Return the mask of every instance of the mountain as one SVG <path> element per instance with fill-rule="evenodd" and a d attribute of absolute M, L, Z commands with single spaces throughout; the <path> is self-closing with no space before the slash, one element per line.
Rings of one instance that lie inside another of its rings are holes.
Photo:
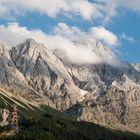
<path fill-rule="evenodd" d="M 82 121 L 93 123 L 99 124 L 99 125 L 113 129 L 117 129 L 125 131 L 129 131 L 140 134 L 140 72 L 138 66 L 130 64 L 126 62 L 119 62 L 117 66 L 110 63 L 103 62 L 98 64 L 73 64 L 65 59 L 65 56 L 62 57 L 62 52 L 58 50 L 53 51 L 55 52 L 50 51 L 47 47 L 42 44 L 36 42 L 32 39 L 29 39 L 24 42 L 14 47 L 9 50 L 6 49 L 6 46 L 0 44 L 0 88 L 3 94 L 1 94 L 4 100 L 11 100 L 19 106 L 25 108 L 28 110 L 40 110 L 39 108 L 42 106 L 48 106 L 64 112 L 73 117 L 77 120 L 81 122 Z M 102 56 L 101 52 L 104 52 L 104 54 L 109 54 L 113 57 L 109 49 L 101 48 L 104 46 L 99 43 L 92 43 L 95 52 Z M 27 113 L 22 116 L 28 115 L 28 111 L 22 111 Z M 68 126 L 71 126 L 71 122 Z M 46 113 L 41 111 L 42 113 Z"/>
<path fill-rule="evenodd" d="M 42 95 L 52 100 L 54 105 L 57 109 L 62 111 L 63 110 L 67 109 L 78 101 L 80 101 L 82 98 L 79 92 L 79 88 L 76 87 L 71 77 L 62 62 L 50 51 L 43 44 L 39 44 L 34 41 L 35 40 L 29 39 L 26 42 L 14 47 L 10 50 L 11 58 L 13 62 L 15 65 L 24 76 L 29 86 Z"/>
<path fill-rule="evenodd" d="M 12 93 L 13 93 L 13 96 L 20 96 L 25 98 L 26 99 L 30 99 L 30 100 L 34 99 L 38 100 L 38 99 L 42 100 L 42 99 L 41 95 L 30 86 L 29 86 L 25 76 L 24 76 L 16 66 L 12 60 L 9 52 L 4 45 L 0 45 L 0 88 Z"/>
<path fill-rule="evenodd" d="M 85 94 L 85 99 L 81 102 L 75 105 L 71 108 L 66 111 L 69 114 L 75 117 L 79 120 L 82 120 L 91 122 L 95 122 L 98 124 L 105 125 L 109 125 L 115 127 L 131 130 L 132 130 L 139 133 L 140 131 L 140 94 L 140 90 L 139 77 L 140 73 L 134 69 L 134 68 L 127 64 L 127 69 L 125 68 L 119 68 L 110 66 L 105 64 L 100 64 L 102 65 L 86 66 L 79 66 L 69 67 L 70 70 L 73 78 L 75 82 L 75 84 L 83 90 Z"/>

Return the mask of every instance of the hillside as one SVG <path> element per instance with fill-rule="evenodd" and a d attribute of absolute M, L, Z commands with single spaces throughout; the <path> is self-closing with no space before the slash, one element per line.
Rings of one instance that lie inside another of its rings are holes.
<path fill-rule="evenodd" d="M 128 140 L 138 140 L 140 137 L 136 135 L 133 133 L 127 132 L 123 132 L 119 131 L 109 128 L 102 127 L 96 124 L 92 123 L 82 122 L 78 122 L 76 121 L 72 118 L 63 113 L 49 107 L 45 106 L 35 107 L 37 106 L 30 105 L 30 107 L 26 104 L 21 101 L 7 97 L 11 94 L 1 90 L 0 93 L 1 97 L 0 102 L 0 107 L 4 106 L 9 109 L 13 109 L 11 105 L 15 103 L 16 100 L 17 102 L 18 108 L 18 112 L 20 116 L 19 127 L 19 133 L 15 135 L 11 133 L 11 135 L 9 136 L 2 136 L 2 131 L 9 135 L 11 130 L 9 125 L 6 128 L 6 133 L 4 129 L 0 129 L 1 132 L 0 139 L 9 140 L 18 140 L 18 139 L 22 140 L 26 139 L 26 140 L 30 139 L 31 140 L 61 140 L 59 139 L 68 140 L 74 139 L 75 140 L 81 139 L 79 140 L 105 140 L 109 139 L 114 140 L 118 140 L 122 139 L 123 140 L 127 139 Z"/>

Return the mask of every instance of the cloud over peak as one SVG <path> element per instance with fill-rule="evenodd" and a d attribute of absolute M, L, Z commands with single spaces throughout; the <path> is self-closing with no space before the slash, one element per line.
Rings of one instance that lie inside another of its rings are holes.
<path fill-rule="evenodd" d="M 118 41 L 117 36 L 111 32 L 107 30 L 103 27 L 101 26 L 97 26 L 99 27 L 93 27 L 90 29 L 92 34 L 93 34 L 93 37 L 99 40 L 104 42 L 105 44 L 112 45 L 117 45 Z"/>
<path fill-rule="evenodd" d="M 51 33 L 47 34 L 40 30 L 29 30 L 25 27 L 20 26 L 18 23 L 10 23 L 6 26 L 4 25 L 0 25 L 0 42 L 1 42 L 8 45 L 9 46 L 14 46 L 20 43 L 29 38 L 34 38 L 37 42 L 45 44 L 51 51 L 56 50 L 60 52 L 61 52 L 61 56 L 73 63 L 78 64 L 89 64 L 104 63 L 113 64 L 115 61 L 117 64 L 117 59 L 114 53 L 110 48 L 111 45 L 115 45 L 117 41 L 117 37 L 115 37 L 115 35 L 104 28 L 102 27 L 94 27 L 90 28 L 87 32 L 82 31 L 77 27 L 73 26 L 71 27 L 64 23 L 59 23 L 54 29 Z"/>
<path fill-rule="evenodd" d="M 56 26 L 54 30 L 54 34 L 58 34 L 64 37 L 66 37 L 72 40 L 89 40 L 96 39 L 100 41 L 104 44 L 110 46 L 116 46 L 118 43 L 119 42 L 117 36 L 113 33 L 106 29 L 102 26 L 94 26 L 90 28 L 89 28 L 87 32 L 82 31 L 78 28 L 74 26 L 71 27 L 64 23 L 59 23 L 58 26 Z"/>

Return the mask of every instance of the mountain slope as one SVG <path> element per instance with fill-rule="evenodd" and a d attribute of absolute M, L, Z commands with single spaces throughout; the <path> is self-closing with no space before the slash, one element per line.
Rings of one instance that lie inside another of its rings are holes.
<path fill-rule="evenodd" d="M 32 140 L 33 139 L 37 140 L 41 139 L 46 140 L 61 140 L 59 139 L 68 140 L 72 140 L 70 139 L 79 140 L 77 139 L 84 140 L 101 140 L 99 139 L 105 140 L 109 139 L 113 140 L 114 139 L 118 140 L 122 139 L 133 140 L 139 140 L 140 137 L 134 134 L 135 133 L 117 131 L 110 128 L 101 127 L 101 126 L 91 123 L 82 122 L 78 122 L 74 121 L 74 119 L 61 112 L 59 112 L 56 110 L 46 106 L 36 106 L 36 104 L 30 102 L 24 99 L 20 99 L 16 96 L 14 99 L 13 94 L 2 89 L 0 89 L 0 97 L 1 95 L 0 102 L 0 106 L 2 107 L 3 105 L 12 112 L 12 105 L 16 103 L 18 106 L 18 114 L 20 115 L 19 126 L 20 130 L 18 134 L 14 135 L 15 134 L 10 133 L 10 128 L 11 127 L 7 126 L 5 134 L 3 138 L 2 133 L 5 129 L 0 128 L 0 139 L 6 139 L 10 140 L 17 139 L 23 140 L 24 139 L 28 140 L 28 139 Z M 7 134 L 12 134 L 10 135 L 5 135 Z"/>
<path fill-rule="evenodd" d="M 73 81 L 62 62 L 51 52 L 47 49 L 44 45 L 36 43 L 34 40 L 30 39 L 25 42 L 25 43 L 21 44 L 16 47 L 12 48 L 10 52 L 11 54 L 11 58 L 15 65 L 20 71 L 24 76 L 28 84 L 35 90 L 41 94 L 46 96 L 51 100 L 54 102 L 54 106 L 59 110 L 64 110 L 76 103 L 76 101 L 83 99 L 81 98 L 79 93 L 79 89 L 74 85 Z"/>
<path fill-rule="evenodd" d="M 66 111 L 69 114 L 81 121 L 82 120 L 92 122 L 96 122 L 97 124 L 106 125 L 112 126 L 119 129 L 133 131 L 140 133 L 140 95 L 139 72 L 138 72 L 127 64 L 127 68 L 121 67 L 114 67 L 104 64 L 100 64 L 102 65 L 98 65 L 72 66 L 68 66 L 69 71 L 70 71 L 74 81 L 76 85 L 82 89 L 86 94 L 85 93 L 85 98 L 82 102 L 75 105 L 71 108 Z"/>
<path fill-rule="evenodd" d="M 27 84 L 26 81 L 24 77 L 15 66 L 13 62 L 11 61 L 9 53 L 3 45 L 0 45 L 0 83 L 4 85 L 8 85 L 9 87 L 9 85 L 13 86 L 17 86 L 17 87 L 21 85 L 26 86 L 27 88 Z"/>

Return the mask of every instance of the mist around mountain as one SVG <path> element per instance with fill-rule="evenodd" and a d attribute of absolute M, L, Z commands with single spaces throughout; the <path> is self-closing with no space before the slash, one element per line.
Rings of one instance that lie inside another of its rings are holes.
<path fill-rule="evenodd" d="M 89 42 L 90 46 L 90 52 L 93 51 L 97 55 L 99 59 L 93 63 L 80 63 L 76 61 L 72 61 L 67 53 L 62 50 L 57 49 L 51 50 L 44 45 L 32 39 L 29 39 L 24 42 L 8 49 L 5 45 L 0 45 L 0 86 L 1 102 L 5 104 L 10 109 L 14 103 L 18 105 L 20 117 L 24 120 L 24 124 L 19 124 L 21 128 L 21 132 L 13 137 L 15 139 L 27 139 L 34 137 L 38 137 L 38 139 L 79 139 L 77 138 L 90 140 L 93 139 L 134 139 L 140 139 L 136 134 L 140 134 L 140 73 L 138 64 L 131 64 L 127 62 L 123 62 L 117 59 L 109 48 L 105 48 L 100 42 Z M 84 46 L 89 44 L 83 42 L 74 42 L 74 44 L 80 47 L 84 44 Z M 111 58 L 114 60 L 112 64 Z M 30 131 L 33 131 L 32 135 Z"/>

